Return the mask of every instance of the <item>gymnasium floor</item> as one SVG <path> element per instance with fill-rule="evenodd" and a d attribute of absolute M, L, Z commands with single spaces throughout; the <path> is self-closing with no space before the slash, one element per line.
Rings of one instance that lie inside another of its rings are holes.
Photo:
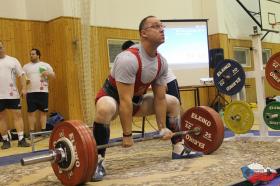
<path fill-rule="evenodd" d="M 217 185 L 231 185 L 243 179 L 240 168 L 245 165 L 255 162 L 259 163 L 265 166 L 276 168 L 280 167 L 280 159 L 278 155 L 279 145 L 279 138 L 276 136 L 274 141 L 264 142 L 245 140 L 230 140 L 233 135 L 230 131 L 225 131 L 226 138 L 220 148 L 210 155 L 206 155 L 200 158 L 193 159 L 171 160 L 171 146 L 170 142 L 156 140 L 138 143 L 131 148 L 114 147 L 107 150 L 107 154 L 106 165 L 107 175 L 103 181 L 99 182 L 90 182 L 85 185 L 107 186 L 130 185 L 188 185 L 192 186 Z M 54 174 L 49 162 L 26 166 L 22 167 L 17 161 L 16 163 L 0 166 L 0 186 L 9 185 L 62 185 Z M 11 149 L 0 151 L 0 164 L 9 159 L 13 159 L 13 154 L 17 153 L 31 153 L 31 148 L 24 149 L 16 147 L 16 140 Z M 42 150 L 48 148 L 48 137 L 35 145 L 36 150 Z M 117 124 L 113 124 L 111 137 L 116 138 L 120 136 L 121 131 Z M 151 121 L 152 125 L 146 123 L 146 132 L 150 132 L 154 131 L 155 123 Z M 134 130 L 140 130 L 141 121 L 135 122 Z M 279 135 L 278 132 L 272 131 L 270 135 Z M 251 131 L 251 135 L 256 134 L 258 131 Z"/>

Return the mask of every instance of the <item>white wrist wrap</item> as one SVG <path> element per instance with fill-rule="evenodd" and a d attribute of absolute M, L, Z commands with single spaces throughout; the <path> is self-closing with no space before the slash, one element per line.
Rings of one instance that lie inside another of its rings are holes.
<path fill-rule="evenodd" d="M 172 131 L 167 128 L 164 128 L 160 130 L 159 135 L 164 136 L 166 134 L 171 132 Z"/>

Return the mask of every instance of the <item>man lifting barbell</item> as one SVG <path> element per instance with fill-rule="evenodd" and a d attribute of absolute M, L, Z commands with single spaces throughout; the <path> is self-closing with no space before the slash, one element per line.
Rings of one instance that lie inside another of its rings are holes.
<path fill-rule="evenodd" d="M 98 93 L 96 97 L 96 111 L 93 132 L 97 145 L 108 144 L 110 135 L 109 123 L 119 114 L 120 119 L 123 131 L 123 147 L 129 147 L 133 145 L 132 132 L 132 116 L 142 117 L 148 115 L 155 114 L 158 128 L 164 139 L 171 139 L 172 133 L 165 125 L 166 110 L 170 118 L 170 125 L 178 127 L 171 130 L 174 132 L 180 130 L 180 106 L 178 100 L 174 97 L 166 94 L 166 78 L 168 67 L 166 60 L 157 51 L 157 47 L 164 42 L 164 27 L 158 18 L 149 15 L 140 22 L 139 29 L 141 44 L 135 46 L 119 54 L 116 58 L 110 74 L 106 80 L 103 87 Z M 180 158 L 187 158 L 200 156 L 204 153 L 198 152 L 193 152 L 188 148 L 184 144 L 181 140 L 173 144 L 173 157 L 177 159 Z M 105 149 L 98 149 L 98 165 L 92 181 L 97 181 L 101 180 L 105 174 L 105 170 L 103 162 L 105 155 Z M 150 84 L 152 88 L 153 94 L 145 94 Z"/>
<path fill-rule="evenodd" d="M 20 161 L 22 165 L 29 165 L 42 162 L 51 161 L 52 168 L 55 174 L 62 184 L 71 186 L 83 184 L 91 180 L 98 164 L 97 150 L 118 146 L 123 146 L 122 141 L 101 145 L 97 146 L 90 129 L 87 125 L 80 121 L 76 120 L 67 120 L 56 125 L 51 134 L 49 142 L 49 152 L 48 154 L 24 158 Z M 217 112 L 211 108 L 206 106 L 198 106 L 187 110 L 183 115 L 181 125 L 182 131 L 174 132 L 174 136 L 178 137 L 181 136 L 186 144 L 195 150 L 201 151 L 205 154 L 210 154 L 217 150 L 223 142 L 224 134 L 224 129 L 222 120 Z M 134 142 L 138 142 L 162 138 L 166 134 L 158 134 L 142 138 L 138 138 L 134 139 Z"/>
<path fill-rule="evenodd" d="M 201 156 L 203 154 L 210 154 L 219 148 L 223 141 L 224 135 L 224 127 L 221 119 L 218 113 L 211 108 L 204 106 L 195 107 L 185 111 L 180 122 L 179 114 L 180 107 L 178 100 L 173 96 L 165 95 L 165 84 L 164 80 L 167 70 L 166 60 L 156 53 L 156 49 L 164 40 L 163 27 L 156 17 L 150 16 L 142 20 L 140 25 L 141 45 L 136 46 L 133 50 L 127 51 L 118 55 L 108 81 L 98 93 L 96 103 L 96 115 L 93 132 L 96 140 L 95 141 L 89 128 L 82 121 L 71 120 L 59 123 L 53 130 L 51 135 L 49 144 L 50 152 L 46 155 L 28 158 L 23 158 L 21 162 L 23 166 L 46 161 L 50 161 L 54 172 L 58 179 L 65 185 L 76 185 L 88 182 L 92 179 L 101 180 L 105 174 L 103 162 L 105 155 L 105 149 L 111 147 L 121 145 L 127 147 L 132 146 L 134 142 L 143 141 L 160 138 L 167 139 L 174 137 L 179 140 L 173 146 L 173 154 L 177 154 L 178 158 L 188 158 Z M 142 138 L 132 139 L 131 130 L 132 115 L 137 116 L 142 116 L 147 115 L 155 113 L 159 130 L 159 134 L 148 138 Z M 123 129 L 123 138 L 122 142 L 112 143 L 108 144 L 109 138 L 109 122 L 115 118 L 119 112 Z M 176 128 L 172 132 L 164 126 L 165 121 L 166 111 L 171 118 L 170 121 Z M 130 73 L 132 68 L 127 68 L 129 64 L 143 65 L 141 74 L 137 75 L 137 67 L 134 73 Z M 151 83 L 154 94 L 144 94 Z M 134 76 L 133 81 L 126 77 L 124 83 L 120 75 Z M 132 109 L 132 97 L 134 102 L 138 99 L 138 104 L 134 104 Z M 148 32 L 149 27 L 155 29 Z M 191 148 L 185 148 L 184 144 L 186 144 Z M 125 67 L 119 63 L 126 63 Z M 130 71 L 126 71 L 118 68 L 123 68 Z M 136 58 L 141 56 L 141 61 Z M 140 53 L 135 55 L 135 51 Z M 189 150 L 191 149 L 195 150 L 199 152 Z M 154 58 L 147 56 L 152 55 Z M 142 83 L 143 80 L 146 84 Z"/>
<path fill-rule="evenodd" d="M 29 165 L 41 162 L 51 161 L 51 165 L 55 174 L 62 184 L 71 186 L 72 185 L 78 185 L 90 181 L 98 165 L 97 150 L 123 145 L 122 141 L 97 146 L 91 131 L 87 125 L 80 121 L 74 120 L 67 120 L 56 125 L 51 134 L 49 144 L 49 152 L 48 154 L 24 158 L 20 161 L 22 165 Z M 193 149 L 204 153 L 205 154 L 210 154 L 217 150 L 223 142 L 224 134 L 224 128 L 222 120 L 217 112 L 211 108 L 206 106 L 197 106 L 199 107 L 194 107 L 184 112 L 180 125 L 182 129 L 182 131 L 172 133 L 173 137 L 181 137 L 188 146 Z M 165 134 L 164 133 L 142 138 L 138 138 L 134 139 L 134 142 L 138 142 L 163 138 Z"/>
<path fill-rule="evenodd" d="M 63 185 L 74 186 L 82 184 L 87 182 L 91 180 L 92 176 L 96 169 L 97 165 L 97 149 L 101 149 L 118 146 L 122 146 L 122 141 L 96 146 L 96 143 L 88 126 L 82 122 L 77 120 L 69 120 L 60 123 L 56 125 L 51 134 L 49 144 L 49 153 L 42 155 L 35 156 L 31 157 L 26 157 L 21 160 L 21 164 L 24 166 L 26 165 L 30 165 L 42 162 L 51 161 L 51 165 L 55 174 L 60 181 Z M 191 135 L 193 139 L 199 140 L 200 136 L 204 133 L 206 129 L 202 126 L 196 126 L 190 129 L 190 130 L 175 132 L 173 136 L 180 136 Z M 214 145 L 222 142 L 213 138 L 212 144 L 206 145 L 204 151 L 209 153 L 213 152 L 218 146 Z M 149 141 L 147 140 L 159 139 L 163 137 L 160 133 L 155 135 L 142 138 L 136 138 L 134 142 Z M 213 128 L 216 128 L 214 123 Z"/>

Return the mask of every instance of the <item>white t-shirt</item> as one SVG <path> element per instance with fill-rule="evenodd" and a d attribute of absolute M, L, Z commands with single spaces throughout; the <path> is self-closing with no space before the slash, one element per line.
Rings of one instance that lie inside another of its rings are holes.
<path fill-rule="evenodd" d="M 168 69 L 167 78 L 166 82 L 168 83 L 176 79 L 176 77 L 173 72 L 169 67 Z"/>
<path fill-rule="evenodd" d="M 17 87 L 16 82 L 16 77 L 19 77 L 23 75 L 25 73 L 24 72 L 19 61 L 15 58 L 7 55 L 6 54 L 4 58 L 0 58 L 0 99 L 19 99 L 20 97 Z"/>
<path fill-rule="evenodd" d="M 29 62 L 29 63 L 24 65 L 23 68 L 24 71 L 27 77 L 28 84 L 27 85 L 27 91 L 28 93 L 35 92 L 48 92 L 48 78 L 42 77 L 41 74 L 44 71 L 48 71 L 48 73 L 54 74 L 53 69 L 49 64 L 45 62 L 39 61 L 40 62 L 32 63 L 34 62 Z"/>

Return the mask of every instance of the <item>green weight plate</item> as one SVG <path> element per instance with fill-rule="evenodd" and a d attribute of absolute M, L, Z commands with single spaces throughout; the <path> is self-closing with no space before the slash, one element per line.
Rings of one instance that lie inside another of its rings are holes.
<path fill-rule="evenodd" d="M 224 121 L 227 127 L 232 131 L 237 134 L 242 134 L 246 133 L 252 128 L 254 121 L 254 115 L 249 104 L 245 102 L 241 101 L 234 101 L 232 102 L 226 106 L 224 114 Z"/>
<path fill-rule="evenodd" d="M 263 117 L 266 124 L 269 127 L 276 130 L 280 130 L 280 102 L 275 101 L 270 103 L 264 108 L 263 115 Z"/>

